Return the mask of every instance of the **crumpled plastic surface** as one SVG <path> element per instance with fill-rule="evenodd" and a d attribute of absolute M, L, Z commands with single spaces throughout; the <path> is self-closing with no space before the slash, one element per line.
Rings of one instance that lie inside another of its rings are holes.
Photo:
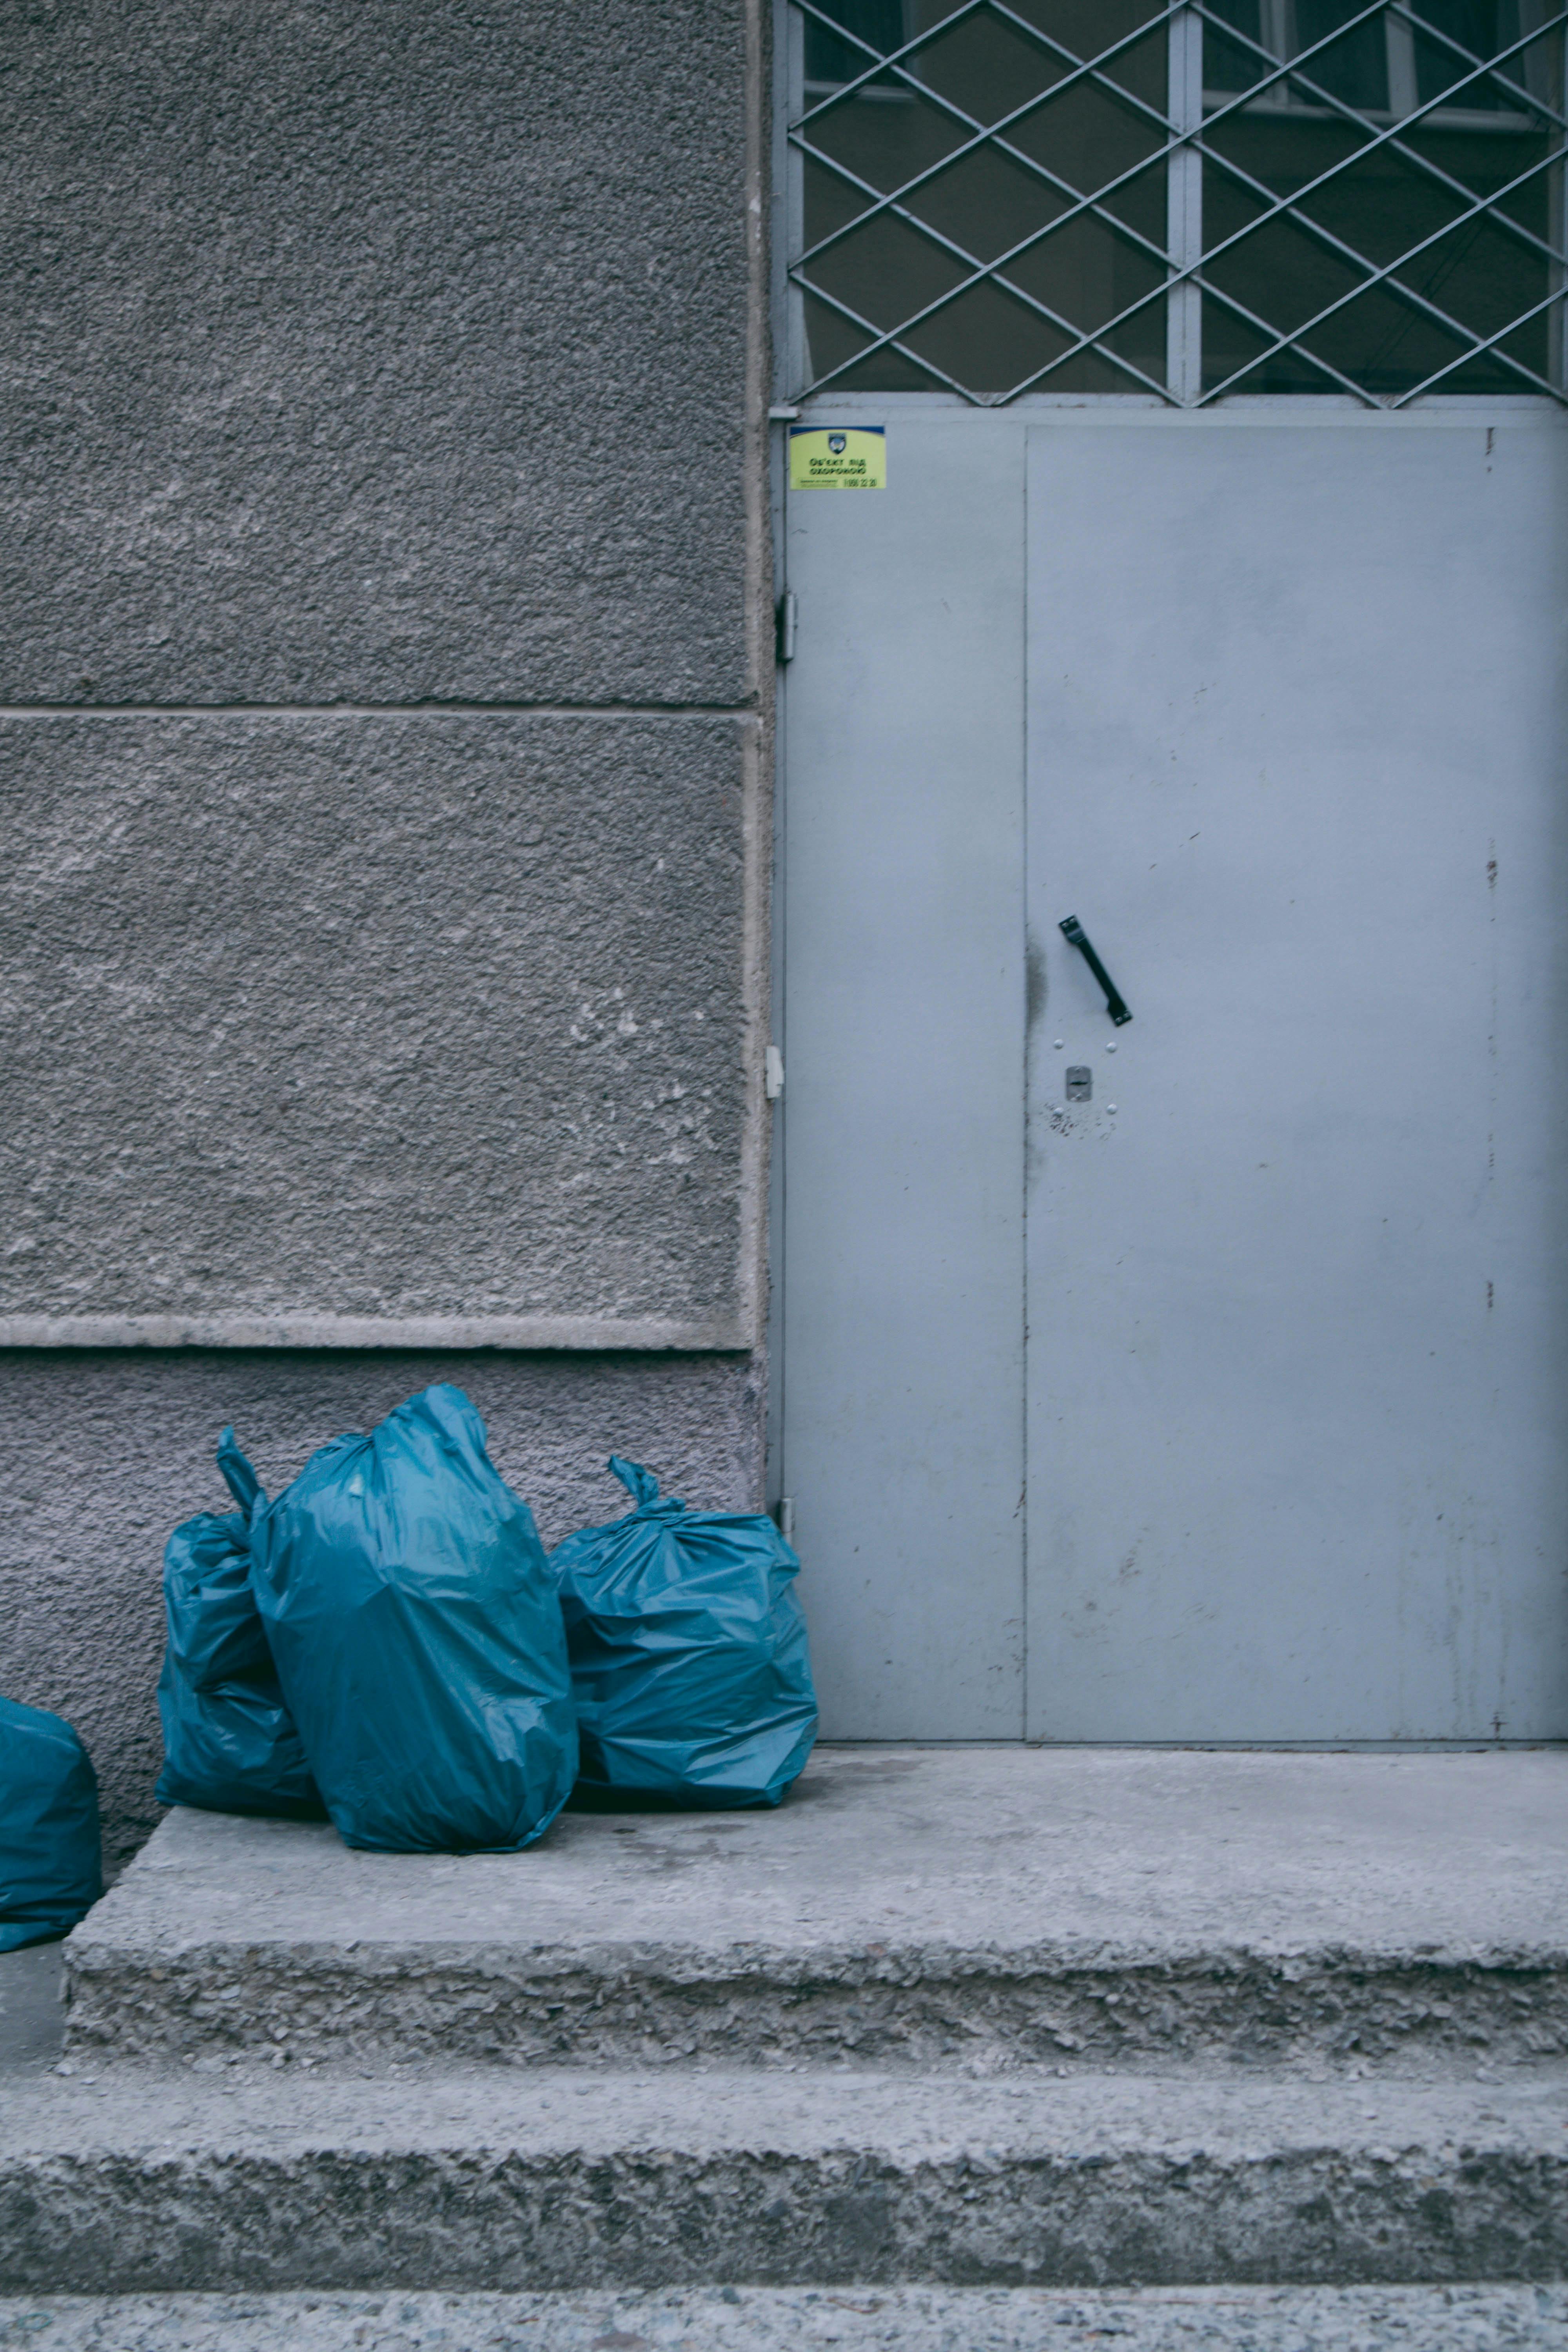
<path fill-rule="evenodd" d="M 60 1937 L 76 1925 L 102 1894 L 100 1822 L 95 1772 L 79 1737 L 69 1725 L 54 1714 L 0 1697 L 0 1953 Z"/>
<path fill-rule="evenodd" d="M 778 1803 L 810 1754 L 817 1721 L 805 1624 L 793 1585 L 800 1560 L 767 1516 L 689 1510 L 679 1500 L 659 1500 L 657 1479 L 640 1465 L 613 1456 L 608 1466 L 633 1496 L 635 1509 L 614 1522 L 577 1532 L 556 1548 L 550 1561 L 559 1583 L 579 1720 L 582 1785 L 587 1789 L 655 1792 L 691 1805 L 726 1807 Z"/>
<path fill-rule="evenodd" d="M 284 1694 L 331 1821 L 349 1845 L 382 1851 L 510 1851 L 530 1845 L 552 1822 L 574 1782 L 578 1749 L 563 1632 L 552 1579 L 529 1509 L 490 1465 L 480 1415 L 459 1389 L 441 1382 L 399 1405 L 371 1435 L 346 1434 L 318 1451 L 290 1486 L 251 1515 L 251 1582 Z"/>
<path fill-rule="evenodd" d="M 169 1637 L 157 1692 L 166 1759 L 155 1790 L 158 1801 L 220 1811 L 320 1820 L 325 1815 L 297 1729 L 284 1702 L 250 1580 L 249 1517 L 265 1496 L 254 1472 L 227 1428 L 218 1447 L 217 1460 L 239 1507 L 233 1514 L 203 1514 L 177 1527 L 165 1548 L 163 1586 Z"/>

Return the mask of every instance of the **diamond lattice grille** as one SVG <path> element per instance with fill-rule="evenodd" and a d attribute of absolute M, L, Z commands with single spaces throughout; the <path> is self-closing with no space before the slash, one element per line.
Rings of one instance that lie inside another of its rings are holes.
<path fill-rule="evenodd" d="M 1334 393 L 1394 407 L 1432 392 L 1564 395 L 1564 36 L 1568 8 L 1534 0 L 792 0 L 790 150 L 801 229 L 788 279 L 798 293 L 796 390 L 944 390 L 989 404 L 1030 393 L 1151 394 L 1188 406 L 1236 393 Z"/>

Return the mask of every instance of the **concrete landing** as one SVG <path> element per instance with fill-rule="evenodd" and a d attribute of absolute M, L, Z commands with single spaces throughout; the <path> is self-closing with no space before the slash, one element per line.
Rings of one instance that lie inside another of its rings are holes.
<path fill-rule="evenodd" d="M 434 2058 L 558 2063 L 861 2063 L 986 2072 L 1016 2064 L 1163 2069 L 1183 2063 L 1427 2071 L 1529 2063 L 1568 2051 L 1568 1751 L 1413 1755 L 825 1748 L 781 1811 L 752 1814 L 569 1814 L 527 1854 L 460 1858 L 351 1853 L 330 1828 L 176 1812 L 67 1947 L 71 2053 L 216 2059 L 258 2047 L 316 2062 Z"/>

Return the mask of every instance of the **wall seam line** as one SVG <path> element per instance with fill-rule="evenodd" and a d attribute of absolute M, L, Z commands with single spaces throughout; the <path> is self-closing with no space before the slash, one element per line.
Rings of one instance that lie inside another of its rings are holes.
<path fill-rule="evenodd" d="M 712 718 L 760 726 L 765 714 L 755 703 L 669 705 L 531 703 L 348 704 L 229 703 L 57 705 L 0 702 L 0 718 L 81 719 L 85 719 L 144 718 L 172 719 L 268 716 L 311 718 L 371 718 L 530 717 L 557 719 L 621 719 L 669 720 L 689 718 Z"/>

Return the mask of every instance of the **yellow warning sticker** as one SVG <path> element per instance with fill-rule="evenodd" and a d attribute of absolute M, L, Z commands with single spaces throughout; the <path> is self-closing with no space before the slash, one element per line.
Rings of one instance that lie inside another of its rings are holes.
<path fill-rule="evenodd" d="M 880 489 L 886 487 L 886 428 L 839 428 L 792 425 L 789 429 L 789 485 L 791 488 Z"/>

